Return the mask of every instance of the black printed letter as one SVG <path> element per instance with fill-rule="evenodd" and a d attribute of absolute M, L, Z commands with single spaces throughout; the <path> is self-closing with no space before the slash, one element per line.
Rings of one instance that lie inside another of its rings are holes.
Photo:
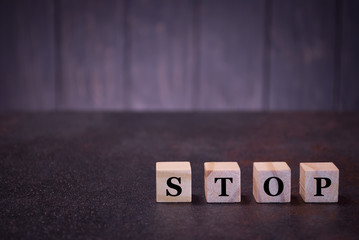
<path fill-rule="evenodd" d="M 319 178 L 313 178 L 316 179 L 317 193 L 313 196 L 324 196 L 321 191 L 322 188 L 326 188 L 330 186 L 331 184 L 331 180 L 328 178 L 323 178 L 317 177 Z M 325 181 L 325 185 L 323 186 L 321 186 L 321 180 L 324 179 Z"/>
<path fill-rule="evenodd" d="M 221 181 L 221 195 L 218 196 L 230 196 L 226 194 L 226 181 L 227 179 L 230 180 L 231 183 L 233 183 L 233 178 L 219 178 L 215 178 L 215 183 L 220 179 Z"/>
<path fill-rule="evenodd" d="M 276 196 L 280 195 L 283 191 L 284 190 L 284 186 L 283 182 L 280 178 L 276 177 L 270 177 L 272 178 L 268 178 L 264 183 L 264 191 L 270 196 Z M 276 179 L 278 183 L 278 192 L 275 194 L 271 194 L 269 188 L 269 183 L 271 179 Z"/>
<path fill-rule="evenodd" d="M 182 188 L 178 185 L 172 183 L 171 180 L 173 179 L 177 179 L 180 185 L 181 183 L 181 178 L 179 177 L 180 178 L 174 177 L 172 177 L 167 180 L 167 184 L 169 187 L 174 189 L 177 190 L 177 194 L 174 195 L 172 194 L 166 189 L 166 196 L 179 196 L 182 192 Z"/>

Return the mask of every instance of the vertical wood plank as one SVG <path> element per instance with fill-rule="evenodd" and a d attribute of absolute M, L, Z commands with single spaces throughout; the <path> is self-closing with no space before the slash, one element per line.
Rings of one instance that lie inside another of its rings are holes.
<path fill-rule="evenodd" d="M 130 108 L 137 110 L 145 109 L 148 110 L 179 110 L 190 109 L 192 104 L 193 78 L 193 51 L 193 3 L 189 0 L 180 1 L 166 0 L 156 0 L 152 1 L 144 0 L 135 0 L 130 2 L 129 24 L 131 33 L 130 37 L 131 41 L 130 66 L 130 78 L 131 82 L 129 87 L 130 101 Z"/>
<path fill-rule="evenodd" d="M 216 110 L 237 109 L 262 109 L 263 84 L 263 71 L 265 20 L 265 1 L 259 0 L 244 1 L 228 0 L 224 1 L 208 0 L 202 1 L 200 27 L 200 60 L 199 105 L 200 109 Z"/>
<path fill-rule="evenodd" d="M 341 71 L 340 69 L 341 77 L 341 91 L 340 98 L 341 96 L 340 104 L 342 110 L 359 110 L 359 14 L 359 1 L 353 0 L 346 0 L 342 2 L 342 13 L 341 50 Z"/>
<path fill-rule="evenodd" d="M 53 1 L 47 0 L 37 0 L 33 1 L 19 0 L 5 0 L 0 2 L 0 109 L 5 110 L 49 110 L 54 108 L 54 29 Z"/>
<path fill-rule="evenodd" d="M 335 72 L 334 60 L 335 52 L 335 4 L 334 0 L 322 0 L 318 1 L 306 0 L 297 1 L 273 0 L 272 11 L 270 73 L 270 109 L 277 110 L 328 110 L 333 108 L 333 99 Z"/>
<path fill-rule="evenodd" d="M 123 85 L 124 77 L 124 26 L 125 22 L 124 1 L 111 0 L 107 1 L 85 0 L 60 0 L 56 7 L 57 13 L 57 40 L 59 49 L 58 54 L 58 72 L 59 78 L 57 88 L 57 107 L 61 109 L 123 109 L 125 100 Z"/>

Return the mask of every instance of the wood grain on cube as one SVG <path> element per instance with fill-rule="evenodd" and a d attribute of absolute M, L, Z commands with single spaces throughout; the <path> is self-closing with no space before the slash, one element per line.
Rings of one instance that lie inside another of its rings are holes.
<path fill-rule="evenodd" d="M 291 198 L 291 170 L 288 165 L 284 162 L 255 162 L 253 165 L 253 194 L 257 203 L 279 203 L 290 202 Z M 279 178 L 283 184 L 283 190 L 284 191 L 280 192 L 280 181 L 274 178 Z M 267 194 L 265 190 L 265 184 L 267 180 L 268 188 L 270 194 Z"/>
<path fill-rule="evenodd" d="M 157 202 L 191 202 L 192 198 L 191 179 L 191 167 L 189 162 L 156 162 L 156 198 Z M 167 183 L 170 178 L 174 178 L 169 181 L 173 184 L 179 186 L 181 190 L 177 188 L 173 188 L 169 187 Z"/>
<path fill-rule="evenodd" d="M 319 163 L 300 163 L 300 194 L 305 202 L 338 202 L 339 176 L 339 169 L 331 162 L 323 162 Z M 329 178 L 331 180 L 325 180 Z"/>
<path fill-rule="evenodd" d="M 241 174 L 239 165 L 235 162 L 207 162 L 204 164 L 205 174 L 204 178 L 205 182 L 205 193 L 206 199 L 208 203 L 216 203 L 241 202 Z M 225 183 L 225 189 L 224 185 Z"/>

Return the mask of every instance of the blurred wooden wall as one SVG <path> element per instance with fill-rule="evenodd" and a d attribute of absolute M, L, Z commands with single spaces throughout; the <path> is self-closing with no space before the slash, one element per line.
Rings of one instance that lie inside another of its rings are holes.
<path fill-rule="evenodd" d="M 0 0 L 0 110 L 226 110 L 359 110 L 359 1 L 353 0 L 266 0 L 110 0 L 103 1 L 93 0 Z"/>

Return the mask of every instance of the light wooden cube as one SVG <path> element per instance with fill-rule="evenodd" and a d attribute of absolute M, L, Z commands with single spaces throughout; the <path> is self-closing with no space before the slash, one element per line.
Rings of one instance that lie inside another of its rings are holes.
<path fill-rule="evenodd" d="M 253 194 L 256 202 L 261 203 L 281 203 L 290 202 L 291 198 L 291 170 L 288 165 L 284 162 L 255 162 L 253 165 Z"/>
<path fill-rule="evenodd" d="M 316 163 L 300 163 L 300 194 L 305 202 L 338 202 L 339 176 L 339 169 L 331 162 L 320 162 Z"/>
<path fill-rule="evenodd" d="M 205 162 L 204 165 L 205 174 L 204 178 L 205 184 L 205 193 L 206 199 L 208 203 L 218 203 L 241 202 L 241 174 L 239 166 L 237 162 Z"/>
<path fill-rule="evenodd" d="M 156 202 L 191 202 L 192 198 L 191 179 L 191 169 L 190 162 L 156 162 Z"/>

